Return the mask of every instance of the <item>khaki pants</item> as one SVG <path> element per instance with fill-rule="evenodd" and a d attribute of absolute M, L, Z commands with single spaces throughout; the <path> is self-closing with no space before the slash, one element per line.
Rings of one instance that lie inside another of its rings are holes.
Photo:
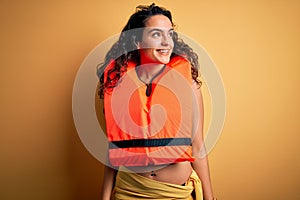
<path fill-rule="evenodd" d="M 164 200 L 168 199 L 194 200 L 203 200 L 202 189 L 200 180 L 195 171 L 193 171 L 190 177 L 187 182 L 183 186 L 179 185 L 161 182 L 147 178 L 137 174 L 122 171 L 118 171 L 118 172 L 113 193 L 113 200 L 126 200 L 135 199 L 133 200 L 146 199 Z M 195 195 L 195 198 L 192 197 L 192 191 Z"/>

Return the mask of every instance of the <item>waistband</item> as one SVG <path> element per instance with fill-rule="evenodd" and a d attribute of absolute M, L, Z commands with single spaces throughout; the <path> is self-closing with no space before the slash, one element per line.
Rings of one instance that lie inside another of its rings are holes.
<path fill-rule="evenodd" d="M 194 191 L 196 195 L 196 200 L 203 200 L 201 183 L 199 178 L 194 170 L 192 172 L 190 176 L 185 185 L 179 185 L 162 182 L 147 178 L 138 174 L 122 171 L 121 168 L 117 175 L 113 195 L 115 200 L 119 200 L 124 199 L 128 200 L 133 199 L 139 200 L 142 199 L 154 199 L 158 200 L 173 199 L 189 200 L 193 200 L 192 193 Z"/>

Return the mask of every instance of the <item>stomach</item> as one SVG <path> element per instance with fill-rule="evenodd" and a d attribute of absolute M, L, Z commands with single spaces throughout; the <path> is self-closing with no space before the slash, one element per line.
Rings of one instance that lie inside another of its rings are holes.
<path fill-rule="evenodd" d="M 140 166 L 136 167 L 126 167 L 128 170 L 138 174 L 147 178 L 162 182 L 181 185 L 185 183 L 188 179 L 190 176 L 192 172 L 192 167 L 190 162 L 186 161 L 187 162 L 181 162 L 163 165 Z"/>

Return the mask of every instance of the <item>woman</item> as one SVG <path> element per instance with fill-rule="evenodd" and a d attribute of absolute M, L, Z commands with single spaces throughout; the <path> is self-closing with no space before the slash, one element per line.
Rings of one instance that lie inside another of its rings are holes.
<path fill-rule="evenodd" d="M 107 53 L 104 64 L 98 68 L 98 75 L 100 79 L 100 94 L 104 99 L 104 107 L 109 148 L 109 156 L 108 163 L 105 169 L 102 196 L 102 200 L 115 199 L 199 199 L 210 200 L 214 199 L 210 180 L 208 162 L 204 147 L 202 127 L 203 123 L 203 111 L 202 98 L 200 90 L 201 83 L 198 79 L 198 57 L 189 46 L 179 39 L 177 34 L 174 30 L 171 13 L 167 10 L 153 4 L 149 6 L 139 6 L 122 31 L 119 39 Z M 163 108 L 155 106 L 160 104 Z"/>

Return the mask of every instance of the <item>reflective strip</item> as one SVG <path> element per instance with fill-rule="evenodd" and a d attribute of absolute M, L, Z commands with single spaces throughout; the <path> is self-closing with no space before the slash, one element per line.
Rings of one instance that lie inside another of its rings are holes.
<path fill-rule="evenodd" d="M 136 139 L 130 140 L 114 141 L 109 143 L 109 148 L 112 149 L 121 148 L 140 147 L 149 147 L 168 146 L 179 146 L 186 145 L 191 146 L 191 138 L 162 138 L 160 139 Z"/>

